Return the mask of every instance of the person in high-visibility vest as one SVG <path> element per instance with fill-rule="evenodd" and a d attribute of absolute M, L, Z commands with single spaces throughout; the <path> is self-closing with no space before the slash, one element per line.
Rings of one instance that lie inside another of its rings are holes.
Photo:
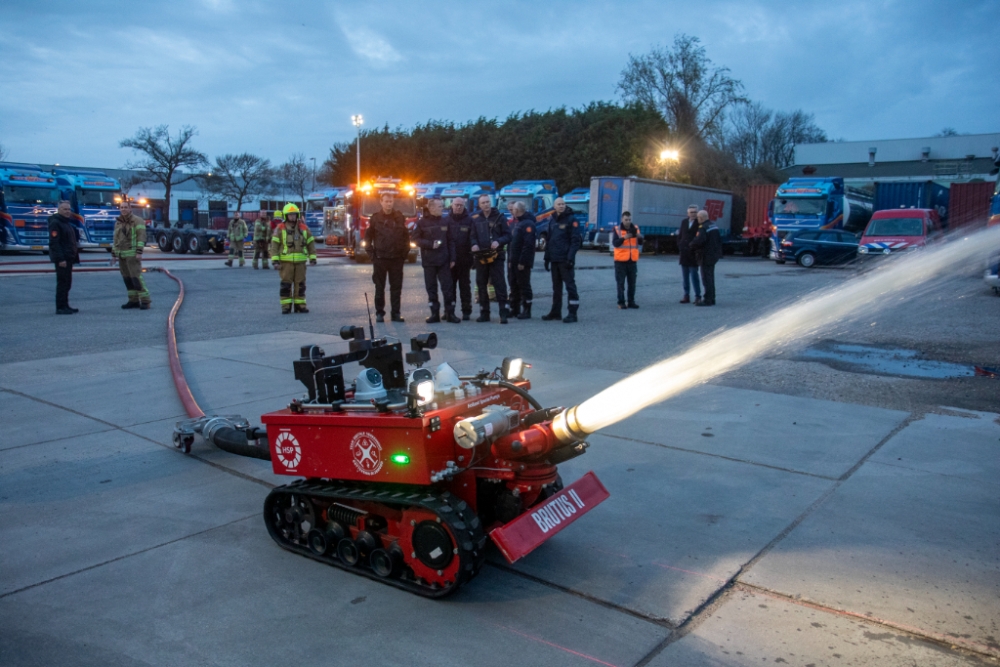
<path fill-rule="evenodd" d="M 136 308 L 145 310 L 150 308 L 151 298 L 142 276 L 142 256 L 146 240 L 145 220 L 133 213 L 130 202 L 123 200 L 119 206 L 120 214 L 116 220 L 113 234 L 112 255 L 118 259 L 119 267 L 128 293 L 128 301 L 120 307 L 124 309 L 132 309 Z"/>
<path fill-rule="evenodd" d="M 618 304 L 619 309 L 631 308 L 635 309 L 640 308 L 635 301 L 637 266 L 643 241 L 638 226 L 632 223 L 630 212 L 626 211 L 621 214 L 621 225 L 615 228 L 615 235 L 612 241 Z M 626 281 L 627 283 L 627 302 L 626 299 Z"/>
<path fill-rule="evenodd" d="M 306 286 L 306 261 L 315 266 L 317 259 L 315 252 L 315 242 L 307 226 L 299 220 L 299 208 L 293 204 L 288 204 L 283 208 L 284 224 L 275 229 L 272 237 L 270 250 L 273 264 L 279 271 L 280 279 L 280 300 L 283 315 L 293 312 L 308 313 L 305 296 Z"/>

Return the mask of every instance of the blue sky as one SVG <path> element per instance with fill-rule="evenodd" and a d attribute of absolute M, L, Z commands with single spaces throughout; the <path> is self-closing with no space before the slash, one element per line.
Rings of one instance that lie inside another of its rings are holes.
<path fill-rule="evenodd" d="M 700 37 L 714 63 L 729 67 L 752 99 L 779 110 L 805 109 L 832 138 L 856 140 L 929 136 L 948 126 L 969 134 L 1000 131 L 1000 51 L 997 47 L 1000 3 L 994 1 L 781 3 L 744 1 L 577 2 L 256 2 L 244 0 L 179 0 L 160 2 L 5 0 L 0 19 L 0 141 L 16 161 L 119 167 L 132 156 L 117 143 L 143 125 L 197 126 L 196 147 L 210 156 L 250 150 L 279 162 L 296 152 L 324 160 L 332 143 L 354 137 L 351 114 L 364 113 L 367 126 L 409 126 L 432 118 L 460 122 L 481 116 L 503 117 L 513 112 L 617 99 L 615 87 L 629 53 L 640 54 L 682 32 Z"/>

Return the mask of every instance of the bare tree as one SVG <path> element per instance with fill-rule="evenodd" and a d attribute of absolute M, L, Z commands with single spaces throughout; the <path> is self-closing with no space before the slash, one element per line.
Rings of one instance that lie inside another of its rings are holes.
<path fill-rule="evenodd" d="M 8 149 L 2 144 L 0 144 L 0 162 L 4 161 L 7 159 L 8 155 Z"/>
<path fill-rule="evenodd" d="M 794 157 L 794 149 L 797 144 L 826 142 L 827 138 L 825 132 L 814 124 L 813 115 L 800 110 L 792 112 L 775 112 L 764 107 L 759 103 L 745 103 L 737 106 L 727 120 L 727 127 L 719 147 L 731 153 L 736 160 L 746 167 L 753 168 L 764 165 L 782 168 L 792 164 Z"/>
<path fill-rule="evenodd" d="M 660 110 L 672 132 L 685 139 L 708 138 L 721 132 L 726 109 L 735 103 L 747 101 L 741 94 L 743 87 L 741 82 L 731 77 L 727 67 L 714 67 L 698 37 L 678 34 L 670 48 L 660 46 L 641 56 L 630 55 L 617 87 L 626 101 L 642 103 Z"/>
<path fill-rule="evenodd" d="M 291 192 L 299 196 L 300 208 L 304 215 L 306 203 L 306 197 L 310 190 L 310 185 L 312 181 L 312 172 L 306 161 L 305 154 L 299 153 L 290 157 L 288 161 L 281 165 L 278 170 L 281 179 Z"/>
<path fill-rule="evenodd" d="M 959 132 L 952 127 L 946 127 L 934 136 L 939 137 L 950 137 L 959 136 Z"/>
<path fill-rule="evenodd" d="M 140 170 L 149 176 L 143 179 L 164 185 L 166 206 L 165 215 L 165 226 L 170 227 L 169 215 L 171 192 L 172 187 L 198 177 L 199 173 L 181 172 L 180 168 L 198 169 L 207 163 L 206 156 L 188 145 L 197 132 L 195 128 L 188 126 L 183 126 L 175 137 L 170 136 L 167 125 L 161 125 L 154 128 L 140 128 L 132 138 L 121 140 L 119 144 L 121 148 L 129 148 L 140 155 L 139 159 L 127 163 L 125 168 Z"/>
<path fill-rule="evenodd" d="M 241 212 L 243 203 L 247 200 L 270 191 L 274 183 L 274 171 L 269 160 L 249 153 L 229 154 L 217 157 L 210 169 L 212 174 L 198 179 L 207 192 L 237 204 L 237 212 Z"/>

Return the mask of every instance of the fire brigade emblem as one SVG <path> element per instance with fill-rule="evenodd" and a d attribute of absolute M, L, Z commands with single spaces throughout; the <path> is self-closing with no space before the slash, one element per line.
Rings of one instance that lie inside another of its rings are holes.
<path fill-rule="evenodd" d="M 359 432 L 352 439 L 350 449 L 353 455 L 353 462 L 357 470 L 365 475 L 372 476 L 378 473 L 382 468 L 384 463 L 381 457 L 382 451 L 381 445 L 375 436 L 368 432 Z"/>
<path fill-rule="evenodd" d="M 295 469 L 300 462 L 302 457 L 301 448 L 297 440 L 292 433 L 285 431 L 278 434 L 275 443 L 275 450 L 279 461 L 288 469 Z"/>

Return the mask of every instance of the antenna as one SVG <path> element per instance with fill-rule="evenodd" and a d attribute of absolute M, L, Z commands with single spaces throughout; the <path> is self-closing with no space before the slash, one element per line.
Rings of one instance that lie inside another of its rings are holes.
<path fill-rule="evenodd" d="M 366 307 L 368 314 L 369 326 L 370 332 L 370 336 L 371 340 L 375 340 L 374 330 L 368 296 L 367 292 L 365 292 Z"/>

